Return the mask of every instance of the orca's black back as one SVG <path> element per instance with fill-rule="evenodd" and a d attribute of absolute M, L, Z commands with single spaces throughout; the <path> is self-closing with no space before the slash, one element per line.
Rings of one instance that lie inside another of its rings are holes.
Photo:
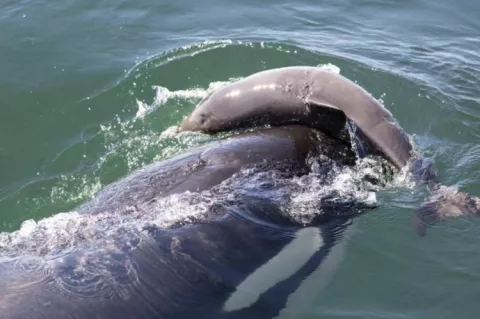
<path fill-rule="evenodd" d="M 75 276 L 76 265 L 81 262 L 82 253 L 74 254 L 58 265 L 55 273 L 56 281 L 51 275 L 41 280 L 32 280 L 38 283 L 19 297 L 16 306 L 11 305 L 1 314 L 3 318 L 55 319 L 66 318 L 88 319 L 95 318 L 155 319 L 226 318 L 275 318 L 285 306 L 289 295 L 296 290 L 303 280 L 319 266 L 340 237 L 346 224 L 347 220 L 333 219 L 318 226 L 324 243 L 296 273 L 268 289 L 247 307 L 233 311 L 223 311 L 226 302 L 243 280 L 275 256 L 294 239 L 294 235 L 300 228 L 284 222 L 285 227 L 273 227 L 269 220 L 256 222 L 233 214 L 226 214 L 214 220 L 181 227 L 175 230 L 164 230 L 153 227 L 145 229 L 143 238 L 134 249 L 118 254 L 118 264 L 112 262 L 109 270 L 119 283 L 125 278 L 123 288 L 119 289 L 103 283 L 104 293 L 88 296 L 74 293 L 86 288 L 80 283 L 78 287 L 59 285 L 58 278 L 71 278 Z M 252 208 L 254 215 L 265 209 L 276 209 L 273 205 L 257 206 Z M 128 262 L 133 268 L 129 270 L 124 266 Z M 137 276 L 129 276 L 128 271 L 134 271 Z M 269 212 L 279 217 L 280 212 Z M 13 291 L 10 298 L 16 298 Z"/>

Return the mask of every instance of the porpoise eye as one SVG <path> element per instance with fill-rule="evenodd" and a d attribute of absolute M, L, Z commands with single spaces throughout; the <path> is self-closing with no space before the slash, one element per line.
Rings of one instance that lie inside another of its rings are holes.
<path fill-rule="evenodd" d="M 200 125 L 204 125 L 207 120 L 207 115 L 204 113 L 203 112 L 200 116 Z"/>

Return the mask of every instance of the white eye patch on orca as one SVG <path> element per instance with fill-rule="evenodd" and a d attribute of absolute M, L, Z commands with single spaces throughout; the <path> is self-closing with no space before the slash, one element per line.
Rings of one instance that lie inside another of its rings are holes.
<path fill-rule="evenodd" d="M 230 296 L 224 305 L 223 311 L 236 311 L 250 306 L 256 302 L 262 294 L 280 282 L 290 277 L 302 268 L 314 254 L 324 246 L 324 241 L 320 229 L 315 227 L 309 227 L 299 230 L 296 234 L 295 238 L 282 249 L 279 253 L 262 265 L 250 275 L 237 287 L 235 292 Z"/>
<path fill-rule="evenodd" d="M 285 306 L 274 319 L 299 319 L 313 303 L 319 292 L 323 290 L 331 281 L 336 271 L 346 252 L 348 242 L 354 234 L 357 228 L 358 220 L 354 220 L 351 225 L 346 227 L 345 231 L 341 237 L 340 241 L 335 244 L 330 250 L 326 258 L 319 265 L 317 269 L 304 279 L 297 289 L 291 294 L 289 296 Z"/>

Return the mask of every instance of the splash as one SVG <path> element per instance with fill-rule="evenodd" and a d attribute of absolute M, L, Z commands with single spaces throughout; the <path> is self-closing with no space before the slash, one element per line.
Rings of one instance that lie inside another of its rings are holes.
<path fill-rule="evenodd" d="M 147 103 L 137 100 L 138 109 L 134 119 L 143 119 L 147 115 L 151 113 L 167 102 L 172 99 L 177 99 L 193 101 L 199 100 L 204 97 L 208 95 L 208 94 L 229 83 L 231 83 L 231 81 L 222 82 L 213 82 L 209 84 L 208 88 L 204 89 L 200 88 L 195 88 L 183 90 L 170 91 L 170 90 L 164 87 L 160 86 L 153 86 L 153 89 L 157 92 L 153 103 L 149 105 Z"/>
<path fill-rule="evenodd" d="M 337 66 L 333 64 L 329 63 L 325 64 L 320 64 L 316 66 L 318 67 L 325 70 L 338 74 L 340 74 L 340 68 Z"/>
<path fill-rule="evenodd" d="M 73 249 L 83 247 L 87 244 L 110 238 L 122 238 L 142 231 L 145 226 L 154 225 L 160 228 L 169 228 L 181 221 L 185 222 L 191 219 L 198 218 L 204 214 L 212 201 L 212 195 L 206 193 L 191 193 L 187 192 L 182 194 L 169 196 L 154 203 L 140 203 L 135 207 L 123 207 L 115 211 L 109 211 L 97 214 L 81 214 L 76 211 L 64 212 L 38 221 L 30 220 L 23 222 L 19 230 L 9 233 L 0 233 L 0 260 L 22 255 L 27 255 L 41 257 L 52 256 Z"/>
<path fill-rule="evenodd" d="M 320 214 L 331 214 L 327 209 L 337 210 L 342 207 L 347 207 L 346 213 L 353 213 L 352 207 L 362 208 L 375 206 L 376 202 L 375 193 L 388 182 L 385 165 L 381 160 L 365 159 L 354 167 L 340 166 L 326 157 L 312 163 L 312 173 L 298 177 L 289 176 L 284 170 L 272 169 L 267 170 L 261 166 L 255 166 L 244 169 L 210 190 L 198 193 L 187 192 L 145 202 L 140 202 L 133 207 L 120 207 L 113 211 L 108 211 L 96 214 L 85 214 L 75 211 L 60 213 L 36 222 L 32 220 L 26 220 L 18 231 L 0 234 L 0 260 L 21 255 L 40 256 L 50 256 L 112 238 L 136 237 L 145 228 L 151 226 L 167 229 L 207 218 L 215 205 L 245 203 L 245 196 L 260 198 L 273 202 L 287 215 L 293 220 L 303 223 Z"/>
<path fill-rule="evenodd" d="M 94 177 L 92 181 L 84 175 L 79 177 L 70 175 L 60 175 L 59 181 L 57 185 L 53 186 L 50 195 L 50 200 L 55 203 L 75 203 L 90 198 L 101 189 L 102 185 L 98 177 Z"/>

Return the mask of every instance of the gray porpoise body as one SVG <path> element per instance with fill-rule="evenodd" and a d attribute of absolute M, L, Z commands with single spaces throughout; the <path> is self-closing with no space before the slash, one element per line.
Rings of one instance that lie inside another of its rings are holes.
<path fill-rule="evenodd" d="M 418 234 L 424 236 L 427 226 L 451 217 L 480 216 L 480 198 L 469 195 L 441 185 L 431 162 L 412 153 L 413 148 L 406 133 L 396 122 L 388 110 L 363 88 L 346 78 L 330 71 L 310 66 L 292 66 L 258 72 L 245 78 L 222 87 L 203 99 L 179 127 L 180 131 L 193 131 L 214 132 L 225 131 L 240 127 L 250 127 L 258 125 L 281 125 L 289 123 L 296 123 L 318 129 L 331 135 L 339 137 L 346 122 L 353 127 L 351 139 L 364 145 L 356 149 L 360 156 L 364 146 L 366 153 L 380 154 L 400 169 L 407 167 L 417 180 L 428 185 L 431 195 L 428 200 L 417 209 L 413 220 L 413 224 Z"/>
<path fill-rule="evenodd" d="M 396 166 L 400 168 L 404 167 L 410 158 L 412 148 L 407 135 L 395 122 L 390 112 L 384 107 L 363 88 L 341 75 L 316 67 L 294 66 L 262 71 L 220 88 L 202 100 L 189 116 L 180 124 L 180 131 L 193 131 L 216 132 L 255 125 L 268 124 L 273 125 L 295 123 L 315 128 L 333 135 L 339 134 L 345 126 L 346 118 L 355 123 L 368 140 Z"/>
<path fill-rule="evenodd" d="M 77 247 L 53 258 L 26 256 L 26 262 L 20 259 L 0 262 L 0 316 L 5 319 L 74 318 L 82 319 L 103 318 L 107 319 L 210 318 L 268 318 L 299 317 L 295 309 L 288 314 L 284 311 L 296 301 L 306 298 L 291 298 L 292 292 L 302 291 L 304 283 L 314 283 L 319 278 L 318 268 L 333 254 L 351 216 L 323 218 L 309 225 L 299 225 L 282 215 L 281 207 L 261 198 L 246 198 L 237 204 L 234 210 L 222 205 L 211 207 L 208 219 L 166 229 L 150 225 L 138 233 L 119 234 Z M 213 187 L 250 164 L 265 164 L 265 168 L 288 167 L 292 176 L 308 172 L 307 157 L 313 154 L 320 154 L 345 165 L 354 163 L 355 157 L 350 145 L 305 127 L 289 126 L 258 131 L 211 143 L 161 162 L 150 165 L 105 188 L 90 202 L 78 209 L 84 215 L 107 211 L 121 214 L 124 207 L 155 200 L 161 197 L 189 190 L 194 192 Z M 277 270 L 285 276 L 275 277 Z M 41 263 L 35 263 L 39 258 L 43 258 Z M 307 297 L 316 296 L 310 292 Z"/>

